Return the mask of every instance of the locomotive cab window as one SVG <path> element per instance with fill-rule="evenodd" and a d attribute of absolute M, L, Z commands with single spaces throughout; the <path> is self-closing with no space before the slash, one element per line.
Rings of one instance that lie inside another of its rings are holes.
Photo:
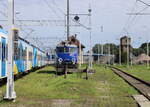
<path fill-rule="evenodd" d="M 69 48 L 67 47 L 57 47 L 57 52 L 61 53 L 65 52 L 65 53 L 69 52 Z"/>

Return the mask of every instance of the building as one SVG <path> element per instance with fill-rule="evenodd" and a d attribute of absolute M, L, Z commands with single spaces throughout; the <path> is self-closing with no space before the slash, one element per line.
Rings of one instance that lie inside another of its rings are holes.
<path fill-rule="evenodd" d="M 149 62 L 150 62 L 150 57 L 147 55 L 143 53 L 143 54 L 140 55 L 136 58 L 134 58 L 133 63 L 134 64 L 143 64 Z"/>
<path fill-rule="evenodd" d="M 129 54 L 131 50 L 131 38 L 126 36 L 125 36 L 120 39 L 121 51 L 123 53 L 127 53 L 127 47 L 129 46 L 130 47 L 129 50 Z"/>
<path fill-rule="evenodd" d="M 129 63 L 132 59 L 133 56 L 131 50 L 132 52 L 131 39 L 131 38 L 127 36 L 123 36 L 125 37 L 120 38 L 120 42 L 121 52 L 121 62 L 126 63 L 126 62 Z"/>

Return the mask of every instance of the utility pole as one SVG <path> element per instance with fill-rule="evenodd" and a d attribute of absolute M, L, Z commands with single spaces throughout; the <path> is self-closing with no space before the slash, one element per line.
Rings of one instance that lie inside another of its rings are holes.
<path fill-rule="evenodd" d="M 101 46 L 101 52 L 102 56 L 104 53 L 103 50 L 104 50 L 103 46 L 104 47 L 103 43 Z"/>
<path fill-rule="evenodd" d="M 129 49 L 130 49 L 130 58 L 131 62 L 130 60 L 131 64 L 131 68 L 133 64 L 133 49 L 131 49 L 131 45 Z M 134 41 L 133 40 L 129 43 L 132 44 L 133 44 Z"/>
<path fill-rule="evenodd" d="M 112 52 L 113 62 L 113 66 L 115 62 L 115 55 L 113 54 L 115 54 L 114 50 L 115 50 L 113 46 L 113 44 L 111 48 L 112 48 Z"/>
<path fill-rule="evenodd" d="M 14 74 L 13 70 L 14 64 L 13 65 L 14 61 L 14 41 L 13 43 L 14 37 L 13 31 L 14 27 L 14 0 L 8 0 L 8 22 L 9 26 L 8 41 L 8 58 L 7 73 L 7 82 L 6 89 L 6 93 L 4 97 L 4 99 L 9 100 L 14 100 L 16 98 L 16 94 L 14 88 L 14 76 L 13 72 Z"/>
<path fill-rule="evenodd" d="M 108 44 L 108 51 L 109 61 L 109 65 L 110 67 L 111 59 L 111 55 L 110 48 L 110 44 Z"/>
<path fill-rule="evenodd" d="M 101 44 L 101 55 L 103 55 L 103 44 Z M 104 29 L 102 25 L 101 27 L 101 31 L 103 34 Z M 100 57 L 99 59 L 99 64 L 100 62 Z M 100 53 L 100 52 L 99 51 L 99 53 Z"/>
<path fill-rule="evenodd" d="M 99 53 L 101 52 L 99 52 L 100 48 L 100 44 L 98 44 L 98 65 L 100 61 Z"/>
<path fill-rule="evenodd" d="M 81 52 L 82 52 L 81 46 L 81 42 L 79 40 L 79 68 L 81 68 L 82 60 L 82 56 L 81 58 L 82 54 Z"/>
<path fill-rule="evenodd" d="M 70 32 L 70 4 L 69 0 L 67 0 L 67 40 L 69 40 Z"/>
<path fill-rule="evenodd" d="M 121 56 L 122 58 L 121 53 L 121 48 L 122 44 L 121 43 L 121 39 L 117 39 L 115 40 L 119 40 L 119 65 L 121 66 L 122 65 L 121 60 Z"/>
<path fill-rule="evenodd" d="M 149 43 L 147 39 L 147 55 L 149 58 Z M 147 60 L 147 68 L 149 68 L 149 60 Z"/>
<path fill-rule="evenodd" d="M 70 8 L 69 4 L 70 6 L 69 0 L 67 0 L 67 41 L 69 41 L 70 31 L 70 22 L 69 24 L 70 18 L 69 19 L 70 15 L 69 12 L 70 14 L 69 9 L 70 9 L 69 6 Z M 64 78 L 67 78 L 67 74 L 68 70 L 67 68 L 68 68 L 67 64 L 65 64 L 65 74 Z"/>
<path fill-rule="evenodd" d="M 89 69 L 92 69 L 93 68 L 93 64 L 92 51 L 92 30 L 91 25 L 92 27 L 91 18 L 91 13 L 92 11 L 90 7 L 89 10 L 89 25 L 90 29 L 89 27 L 90 37 L 90 49 L 89 62 Z"/>
<path fill-rule="evenodd" d="M 122 65 L 121 60 L 121 43 L 119 46 L 119 61 L 120 67 Z"/>
<path fill-rule="evenodd" d="M 127 67 L 129 67 L 129 49 L 128 42 L 129 44 L 128 40 L 128 36 L 127 38 Z"/>
<path fill-rule="evenodd" d="M 130 60 L 129 56 L 130 54 L 129 49 L 130 47 L 129 42 L 129 38 L 127 36 L 127 67 L 129 67 L 129 60 Z"/>

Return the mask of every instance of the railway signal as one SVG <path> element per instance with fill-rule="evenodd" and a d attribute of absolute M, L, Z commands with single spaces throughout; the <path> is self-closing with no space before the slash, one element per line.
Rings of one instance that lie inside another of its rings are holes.
<path fill-rule="evenodd" d="M 76 15 L 74 18 L 75 21 L 78 22 L 80 18 L 80 17 Z"/>

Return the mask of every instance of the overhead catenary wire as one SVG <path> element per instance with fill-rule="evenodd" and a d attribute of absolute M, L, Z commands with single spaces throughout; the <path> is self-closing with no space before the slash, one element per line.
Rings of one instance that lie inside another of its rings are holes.
<path fill-rule="evenodd" d="M 136 12 L 136 14 L 134 16 L 132 15 L 133 12 L 136 11 L 137 6 L 136 6 L 139 0 L 136 0 L 135 4 L 134 5 L 133 9 L 132 9 L 131 14 L 130 13 L 128 19 L 126 22 L 125 26 L 123 28 L 119 35 L 121 35 L 124 30 L 126 33 L 129 34 L 129 31 L 133 25 L 137 24 L 135 22 L 136 22 L 135 20 L 137 19 L 137 16 L 139 16 L 139 14 L 149 8 L 149 6 L 147 4 L 146 7 L 141 10 L 140 11 Z M 133 16 L 133 17 L 132 16 Z"/>
<path fill-rule="evenodd" d="M 135 21 L 137 17 L 138 15 L 139 17 L 139 14 L 149 8 L 150 7 L 146 5 L 146 7 L 141 10 L 137 12 L 136 13 L 130 22 L 131 22 L 128 26 L 127 28 L 130 29 L 131 27 L 131 26 L 135 25 Z M 131 14 L 132 16 L 132 13 Z"/>
<path fill-rule="evenodd" d="M 131 28 L 135 23 L 134 23 L 136 19 L 139 14 L 140 13 L 144 11 L 149 7 L 150 7 L 149 5 L 145 5 L 148 6 L 138 12 L 132 17 L 131 18 L 132 14 L 131 12 L 131 15 L 130 13 L 127 21 L 127 25 L 126 23 L 124 27 L 123 26 L 123 31 L 125 31 L 129 37 L 129 31 Z M 130 55 L 129 51 L 126 52 L 128 52 L 127 55 L 128 53 L 127 58 L 127 63 L 128 61 L 127 65 L 129 66 L 129 55 Z M 138 0 L 136 0 L 135 5 L 135 7 L 136 7 L 137 4 Z M 129 50 L 129 47 L 127 47 L 128 49 L 127 50 Z M 132 11 L 133 12 L 134 12 L 134 10 Z M 121 32 L 120 35 L 122 32 L 121 30 Z M 136 12 L 136 8 L 135 9 Z M 128 41 L 127 42 L 128 44 Z"/>
<path fill-rule="evenodd" d="M 25 29 L 21 27 L 23 26 L 19 26 L 21 31 L 28 35 L 29 33 L 28 32 L 24 30 Z M 9 7 L 3 2 L 0 3 L 4 6 L 3 7 L 7 9 Z M 1 11 L 0 12 L 3 16 L 8 17 L 7 14 Z M 32 31 L 34 29 L 28 28 L 26 29 L 30 29 Z M 20 24 L 23 24 L 21 23 L 23 22 L 19 21 Z M 19 18 L 16 17 L 16 19 L 20 20 L 19 19 Z M 3 0 L 1 0 L 1 1 L 2 1 Z"/>
<path fill-rule="evenodd" d="M 59 10 L 60 14 L 61 12 L 64 16 L 65 14 L 64 10 L 63 10 L 59 7 L 55 1 L 56 0 L 53 0 L 53 5 L 55 5 L 55 7 Z"/>
<path fill-rule="evenodd" d="M 150 4 L 147 3 L 141 0 L 135 0 L 138 1 L 144 4 L 145 5 L 150 7 Z"/>
<path fill-rule="evenodd" d="M 4 9 L 1 9 L 0 11 L 0 15 L 1 13 L 4 17 L 8 17 L 6 13 L 5 14 Z M 3 7 L 7 9 L 8 8 L 7 5 L 2 1 L 4 0 L 1 0 L 0 3 Z M 3 11 L 2 12 L 2 10 L 3 10 Z"/>
<path fill-rule="evenodd" d="M 125 24 L 121 30 L 119 34 L 119 36 L 120 36 L 126 27 L 127 26 L 128 26 L 130 20 L 132 16 L 133 15 L 129 15 L 129 16 L 126 22 L 125 23 Z M 131 12 L 134 12 L 136 7 L 137 1 L 135 1 L 135 2 L 132 9 L 131 8 Z"/>
<path fill-rule="evenodd" d="M 61 15 L 58 15 L 55 9 L 51 6 L 47 0 L 43 0 L 45 4 L 46 4 L 50 11 L 51 10 L 58 18 L 62 19 L 63 18 L 59 16 Z"/>

